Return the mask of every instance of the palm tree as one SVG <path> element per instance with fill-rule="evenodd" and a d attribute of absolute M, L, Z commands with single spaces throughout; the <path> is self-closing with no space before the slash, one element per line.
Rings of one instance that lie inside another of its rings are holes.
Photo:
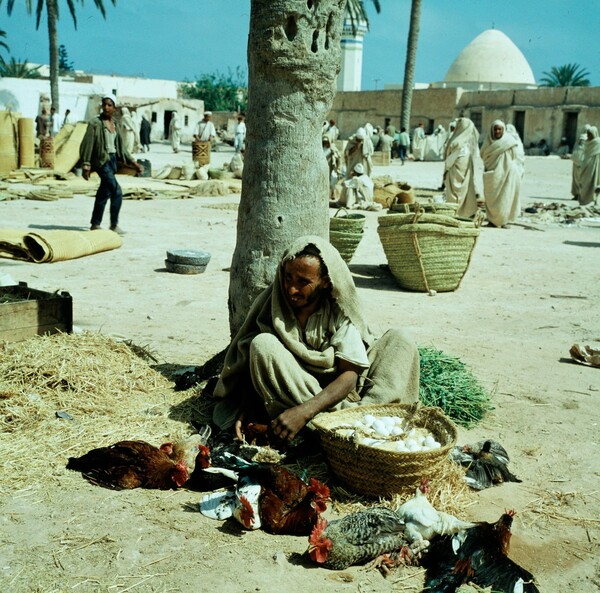
<path fill-rule="evenodd" d="M 9 49 L 9 47 L 6 42 L 1 39 L 7 37 L 6 31 L 0 30 L 0 46 L 8 51 Z"/>
<path fill-rule="evenodd" d="M 405 127 L 408 131 L 410 128 L 410 120 L 414 82 L 414 76 L 419 33 L 420 28 L 421 0 L 412 0 L 409 30 L 407 44 L 407 48 L 402 96 L 401 117 L 401 127 Z"/>
<path fill-rule="evenodd" d="M 0 56 L 0 77 L 13 78 L 40 78 L 41 76 L 39 69 L 41 66 L 32 67 L 29 65 L 27 60 L 21 61 L 17 61 L 13 56 L 8 63 Z"/>
<path fill-rule="evenodd" d="M 59 68 L 59 58 L 57 28 L 57 23 L 59 16 L 59 9 L 58 0 L 37 0 L 36 9 L 36 28 L 39 28 L 44 8 L 46 8 L 49 39 L 50 59 L 49 58 L 50 78 L 51 102 L 57 113 L 59 112 L 59 92 L 58 88 Z M 66 0 L 75 28 L 77 27 L 77 20 L 74 0 Z M 104 5 L 104 0 L 94 0 L 94 4 L 105 19 L 106 16 Z M 10 16 L 14 6 L 15 0 L 7 0 L 7 11 Z M 26 8 L 28 13 L 32 14 L 32 0 L 26 0 Z M 110 0 L 114 6 L 117 0 Z M 84 0 L 80 0 L 81 4 L 84 5 Z M 0 0 L 1 5 L 4 0 Z"/>
<path fill-rule="evenodd" d="M 589 72 L 579 65 L 574 63 L 570 63 L 565 65 L 557 67 L 552 67 L 549 72 L 543 72 L 544 76 L 540 80 L 540 86 L 549 87 L 590 87 Z"/>

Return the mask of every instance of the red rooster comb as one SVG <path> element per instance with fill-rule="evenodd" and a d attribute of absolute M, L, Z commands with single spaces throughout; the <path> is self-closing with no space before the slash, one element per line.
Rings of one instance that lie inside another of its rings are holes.
<path fill-rule="evenodd" d="M 326 561 L 329 553 L 333 546 L 333 542 L 324 535 L 324 531 L 327 526 L 327 521 L 324 519 L 319 519 L 316 523 L 309 538 L 309 556 L 316 563 L 321 564 Z"/>
<path fill-rule="evenodd" d="M 246 528 L 250 529 L 252 524 L 255 522 L 255 514 L 251 504 L 248 499 L 244 496 L 240 494 L 239 499 L 241 505 L 240 514 L 240 518 L 246 527 Z"/>
<path fill-rule="evenodd" d="M 327 485 L 314 478 L 310 478 L 309 483 L 309 490 L 320 496 L 323 499 L 330 499 L 330 491 Z"/>

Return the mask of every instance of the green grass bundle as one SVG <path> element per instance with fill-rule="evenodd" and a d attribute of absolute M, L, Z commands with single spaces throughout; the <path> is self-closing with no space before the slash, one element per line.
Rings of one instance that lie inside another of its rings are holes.
<path fill-rule="evenodd" d="M 477 424 L 492 407 L 489 394 L 462 361 L 455 357 L 433 348 L 419 348 L 420 357 L 420 399 L 424 405 L 440 407 L 447 416 L 462 426 L 469 428 Z"/>

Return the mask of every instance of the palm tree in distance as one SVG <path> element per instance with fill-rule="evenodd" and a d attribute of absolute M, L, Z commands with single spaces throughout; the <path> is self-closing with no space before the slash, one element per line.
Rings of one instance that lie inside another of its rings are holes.
<path fill-rule="evenodd" d="M 27 60 L 17 60 L 12 56 L 8 62 L 3 59 L 5 58 L 0 57 L 0 77 L 13 78 L 40 78 L 41 76 L 39 69 L 42 66 L 31 67 Z"/>
<path fill-rule="evenodd" d="M 7 43 L 2 39 L 7 37 L 6 32 L 2 30 L 0 30 L 0 47 L 3 48 L 8 51 L 9 49 L 9 45 L 8 47 Z"/>
<path fill-rule="evenodd" d="M 565 65 L 551 68 L 549 72 L 543 72 L 543 76 L 540 80 L 540 86 L 547 87 L 590 87 L 589 72 L 577 63 L 570 63 Z"/>
<path fill-rule="evenodd" d="M 40 24 L 44 8 L 46 8 L 49 40 L 50 60 L 49 58 L 50 76 L 50 86 L 52 106 L 59 112 L 59 93 L 58 88 L 59 66 L 59 52 L 58 47 L 57 24 L 59 16 L 59 5 L 58 0 L 37 0 L 36 7 L 36 28 L 39 29 Z M 75 26 L 77 28 L 77 20 L 74 0 L 66 0 L 67 5 Z M 94 0 L 94 4 L 105 19 L 106 16 L 103 0 Z M 6 4 L 8 14 L 11 15 L 16 0 L 7 0 Z M 28 13 L 32 14 L 32 0 L 26 0 L 26 8 Z M 110 0 L 114 6 L 117 0 Z M 84 0 L 80 0 L 81 4 L 84 5 Z M 0 0 L 1 5 L 4 0 Z"/>

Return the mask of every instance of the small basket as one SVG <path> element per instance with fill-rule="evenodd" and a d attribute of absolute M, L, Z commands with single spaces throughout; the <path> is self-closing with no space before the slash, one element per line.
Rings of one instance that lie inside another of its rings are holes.
<path fill-rule="evenodd" d="M 363 228 L 366 219 L 365 215 L 357 213 L 347 213 L 346 209 L 342 208 L 335 213 L 330 219 L 330 242 L 338 251 L 346 263 L 350 262 L 364 234 Z M 338 216 L 339 212 L 344 212 L 344 216 Z"/>
<path fill-rule="evenodd" d="M 332 470 L 339 479 L 354 492 L 371 497 L 388 497 L 398 494 L 413 491 L 423 477 L 434 478 L 439 473 L 457 439 L 457 430 L 455 425 L 438 407 L 424 407 L 418 404 L 394 404 L 361 406 L 318 415 L 312 422 L 320 436 L 322 446 Z M 352 438 L 340 433 L 340 429 L 346 429 L 367 414 L 382 416 L 402 416 L 411 426 L 428 429 L 442 446 L 438 449 L 416 452 L 396 452 L 359 444 Z"/>
<path fill-rule="evenodd" d="M 440 292 L 457 290 L 469 266 L 475 244 L 480 233 L 480 218 L 475 221 L 437 214 L 424 214 L 419 211 L 414 214 L 390 214 L 379 218 L 378 233 L 392 273 L 402 288 L 415 291 L 428 292 L 432 290 Z"/>

